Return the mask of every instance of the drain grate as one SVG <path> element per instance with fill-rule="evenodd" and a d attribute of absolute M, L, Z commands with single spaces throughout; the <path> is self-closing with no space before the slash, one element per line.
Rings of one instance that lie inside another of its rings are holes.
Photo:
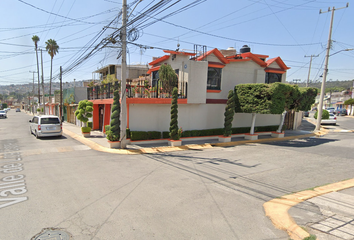
<path fill-rule="evenodd" d="M 67 233 L 67 232 L 57 229 L 48 229 L 41 232 L 40 235 L 36 236 L 33 240 L 69 240 L 71 239 L 70 234 Z"/>

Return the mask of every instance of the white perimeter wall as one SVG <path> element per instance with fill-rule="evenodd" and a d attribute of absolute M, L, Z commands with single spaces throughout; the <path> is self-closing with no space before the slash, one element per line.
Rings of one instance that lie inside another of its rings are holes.
<path fill-rule="evenodd" d="M 178 104 L 178 125 L 184 129 L 182 130 L 197 130 L 202 129 L 223 128 L 224 118 L 225 104 Z M 131 104 L 129 107 L 129 128 L 133 131 L 169 131 L 170 117 L 170 109 L 171 105 L 167 104 Z M 261 114 L 257 114 L 256 121 L 256 126 L 280 125 L 281 115 Z M 234 114 L 233 127 L 251 127 L 251 114 L 243 113 Z"/>

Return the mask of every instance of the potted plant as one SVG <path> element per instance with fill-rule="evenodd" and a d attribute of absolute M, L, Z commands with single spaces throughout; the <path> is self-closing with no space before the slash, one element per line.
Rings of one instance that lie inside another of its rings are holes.
<path fill-rule="evenodd" d="M 118 89 L 114 92 L 114 96 L 112 110 L 111 118 L 111 122 L 106 132 L 106 137 L 108 140 L 109 145 L 110 143 L 110 148 L 120 148 L 120 140 L 119 142 L 120 136 L 120 101 L 119 103 L 120 98 Z"/>
<path fill-rule="evenodd" d="M 88 101 L 89 100 L 83 100 L 78 103 L 78 108 L 75 112 L 75 116 L 76 116 L 78 120 L 82 121 L 84 123 L 84 127 L 81 128 L 83 136 L 85 137 L 89 137 L 90 135 L 91 129 L 92 128 L 87 126 L 88 119 L 92 117 L 93 107 L 93 103 Z"/>
<path fill-rule="evenodd" d="M 141 91 L 139 86 L 135 86 L 134 88 L 135 98 L 139 98 L 140 96 Z"/>
<path fill-rule="evenodd" d="M 177 102 L 178 98 L 178 91 L 176 87 L 175 87 L 172 92 L 171 110 L 171 114 L 170 131 L 169 136 L 170 134 L 169 145 L 172 146 L 181 146 L 182 141 L 180 139 L 182 132 L 182 127 L 180 130 L 178 127 L 178 106 Z"/>

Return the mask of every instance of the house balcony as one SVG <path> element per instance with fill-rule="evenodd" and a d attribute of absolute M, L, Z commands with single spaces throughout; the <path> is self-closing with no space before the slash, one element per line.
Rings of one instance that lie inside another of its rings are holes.
<path fill-rule="evenodd" d="M 144 86 L 128 84 L 126 86 L 126 97 L 129 98 L 173 98 L 170 94 L 163 92 L 162 88 L 150 87 L 148 88 Z M 121 97 L 120 83 L 115 82 L 113 83 L 109 83 L 101 85 L 97 85 L 92 87 L 87 87 L 87 94 L 88 100 L 109 99 L 113 99 L 115 90 L 119 90 L 119 93 Z M 187 98 L 187 94 L 186 94 L 185 87 L 184 91 L 180 90 L 181 94 L 178 94 L 178 98 Z M 184 94 L 181 93 L 185 92 Z"/>

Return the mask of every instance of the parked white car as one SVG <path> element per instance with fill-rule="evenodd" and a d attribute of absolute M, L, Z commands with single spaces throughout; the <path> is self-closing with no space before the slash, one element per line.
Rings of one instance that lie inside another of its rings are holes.
<path fill-rule="evenodd" d="M 329 114 L 329 119 L 323 119 L 321 120 L 321 124 L 329 124 L 336 125 L 337 121 L 337 120 L 336 116 L 332 113 Z"/>
<path fill-rule="evenodd" d="M 42 115 L 38 116 L 34 116 L 30 121 L 29 119 L 30 125 L 30 133 L 35 135 L 37 137 L 36 138 L 49 136 L 62 136 L 62 124 L 58 116 L 50 115 Z"/>
<path fill-rule="evenodd" d="M 334 113 L 335 109 L 334 107 L 329 107 L 325 109 L 330 113 Z"/>
<path fill-rule="evenodd" d="M 4 110 L 0 110 L 0 118 L 7 118 L 7 112 Z"/>

